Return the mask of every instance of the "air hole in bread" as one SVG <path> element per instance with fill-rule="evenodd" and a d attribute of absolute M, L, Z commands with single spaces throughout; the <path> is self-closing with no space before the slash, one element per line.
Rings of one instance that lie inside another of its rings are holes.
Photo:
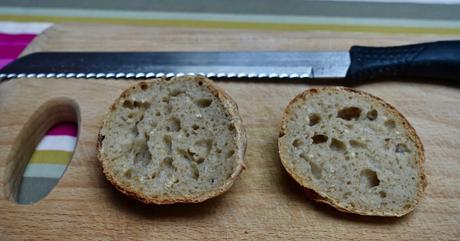
<path fill-rule="evenodd" d="M 136 153 L 134 161 L 133 160 L 134 165 L 139 165 L 139 164 L 143 167 L 147 167 L 151 162 L 151 155 L 149 151 L 147 150 L 147 146 L 142 147 L 144 150 L 137 153 Z"/>
<path fill-rule="evenodd" d="M 179 131 L 181 128 L 181 123 L 179 119 L 175 117 L 173 117 L 169 119 L 167 123 L 167 128 L 166 128 L 168 131 L 175 132 Z"/>
<path fill-rule="evenodd" d="M 196 164 L 195 163 L 191 163 L 191 165 L 192 177 L 196 180 L 198 179 L 200 175 L 199 170 Z"/>
<path fill-rule="evenodd" d="M 303 140 L 298 138 L 294 140 L 292 144 L 293 146 L 297 148 L 305 144 Z"/>
<path fill-rule="evenodd" d="M 337 117 L 348 121 L 352 120 L 356 120 L 359 119 L 360 116 L 362 111 L 360 108 L 356 107 L 346 107 L 348 108 L 344 108 L 338 111 L 337 116 Z"/>
<path fill-rule="evenodd" d="M 204 99 L 199 99 L 195 101 L 196 105 L 201 108 L 205 108 L 210 106 L 212 103 L 212 99 L 208 99 L 202 98 Z"/>
<path fill-rule="evenodd" d="M 159 116 L 162 114 L 160 112 L 155 112 L 157 113 L 154 115 Z"/>
<path fill-rule="evenodd" d="M 194 148 L 196 149 L 196 153 L 198 153 L 198 155 L 204 158 L 206 158 L 209 154 L 211 150 L 213 141 L 210 139 L 202 139 L 204 140 L 200 140 L 195 143 Z"/>
<path fill-rule="evenodd" d="M 360 184 L 362 188 L 369 189 L 378 186 L 380 182 L 380 180 L 379 180 L 376 172 L 370 169 L 365 169 L 360 172 Z"/>
<path fill-rule="evenodd" d="M 335 138 L 333 138 L 331 139 L 330 148 L 331 150 L 339 152 L 344 152 L 346 149 L 346 145 L 341 141 Z"/>
<path fill-rule="evenodd" d="M 175 97 L 181 94 L 185 93 L 185 91 L 179 89 L 175 89 L 170 92 L 170 96 Z"/>
<path fill-rule="evenodd" d="M 125 99 L 122 106 L 125 108 L 132 109 L 134 109 L 134 104 L 131 100 L 127 99 L 126 101 Z"/>
<path fill-rule="evenodd" d="M 378 114 L 377 110 L 373 109 L 369 111 L 368 111 L 366 115 L 369 120 L 373 121 L 377 119 L 378 115 Z"/>
<path fill-rule="evenodd" d="M 400 143 L 398 144 L 397 144 L 395 148 L 395 152 L 399 154 L 410 153 L 410 149 L 408 148 L 406 144 Z"/>
<path fill-rule="evenodd" d="M 312 138 L 313 144 L 318 144 L 322 143 L 327 142 L 328 138 L 328 136 L 320 134 L 316 134 L 318 135 L 314 135 Z"/>
<path fill-rule="evenodd" d="M 144 82 L 141 82 L 139 85 L 142 91 L 143 90 L 144 91 L 148 88 L 148 84 Z"/>
<path fill-rule="evenodd" d="M 190 150 L 191 149 L 186 150 L 182 149 L 177 149 L 177 153 L 181 155 L 184 159 L 186 159 L 191 162 L 194 162 L 194 158 Z"/>
<path fill-rule="evenodd" d="M 386 192 L 382 191 L 380 191 L 379 194 L 382 199 L 385 198 L 386 198 L 387 195 Z"/>
<path fill-rule="evenodd" d="M 234 155 L 235 151 L 233 150 L 229 150 L 226 155 L 226 157 L 227 159 L 232 157 Z"/>
<path fill-rule="evenodd" d="M 230 123 L 228 127 L 229 131 L 233 131 L 235 128 L 234 124 L 232 122 L 231 125 Z"/>
<path fill-rule="evenodd" d="M 349 141 L 349 142 L 351 146 L 351 147 L 356 148 L 367 148 L 367 145 L 364 143 L 357 140 L 352 139 L 352 140 Z"/>
<path fill-rule="evenodd" d="M 384 123 L 385 127 L 387 127 L 389 129 L 394 129 L 396 126 L 396 124 L 394 120 L 390 119 L 391 120 L 386 120 Z"/>
<path fill-rule="evenodd" d="M 343 199 L 348 199 L 348 197 L 353 193 L 349 192 L 345 192 L 343 195 Z"/>
<path fill-rule="evenodd" d="M 168 103 L 165 108 L 165 114 L 169 114 L 172 113 L 173 107 L 172 105 Z"/>
<path fill-rule="evenodd" d="M 200 86 L 204 84 L 202 83 L 204 82 L 200 81 L 198 83 Z"/>
<path fill-rule="evenodd" d="M 157 175 L 157 173 L 153 172 L 155 173 L 150 174 L 149 178 L 151 179 L 155 179 Z"/>
<path fill-rule="evenodd" d="M 300 154 L 300 157 L 306 161 L 309 165 L 310 166 L 310 170 L 312 174 L 315 179 L 321 179 L 322 177 L 322 167 L 312 160 L 304 153 Z"/>
<path fill-rule="evenodd" d="M 135 108 L 139 108 L 139 107 L 143 106 L 143 102 L 137 101 L 133 101 L 133 104 Z"/>
<path fill-rule="evenodd" d="M 198 130 L 199 128 L 199 126 L 195 124 L 193 124 L 192 127 L 193 130 Z"/>
<path fill-rule="evenodd" d="M 124 176 L 127 178 L 131 178 L 132 176 L 132 169 L 131 168 L 129 169 L 124 172 Z"/>
<path fill-rule="evenodd" d="M 172 157 L 168 157 L 170 156 L 166 157 L 163 160 L 163 164 L 168 168 L 175 169 L 173 170 L 177 169 L 173 166 L 172 162 L 173 164 L 173 160 Z"/>
<path fill-rule="evenodd" d="M 200 154 L 195 152 L 189 148 L 186 153 L 187 159 L 191 161 L 195 162 L 199 164 L 203 163 L 205 161 L 205 157 L 209 154 L 205 153 L 204 154 L 202 153 Z M 200 155 L 206 155 L 206 156 L 202 156 Z"/>
<path fill-rule="evenodd" d="M 172 140 L 171 136 L 167 135 L 166 134 L 163 138 L 163 141 L 165 145 L 165 149 L 169 156 L 172 152 Z"/>
<path fill-rule="evenodd" d="M 309 126 L 313 126 L 317 124 L 321 121 L 321 118 L 319 114 L 315 113 L 311 114 L 309 116 Z"/>

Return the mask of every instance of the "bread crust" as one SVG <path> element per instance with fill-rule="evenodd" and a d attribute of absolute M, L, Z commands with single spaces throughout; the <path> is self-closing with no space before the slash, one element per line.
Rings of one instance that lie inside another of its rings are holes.
<path fill-rule="evenodd" d="M 320 88 L 311 88 L 304 91 L 291 100 L 285 109 L 283 115 L 278 142 L 278 149 L 281 161 L 283 166 L 287 172 L 303 189 L 306 194 L 314 201 L 319 202 L 326 203 L 343 212 L 352 213 L 369 216 L 393 216 L 400 217 L 414 210 L 421 198 L 427 185 L 426 174 L 425 176 L 424 165 L 425 158 L 423 145 L 415 130 L 406 118 L 394 107 L 382 99 L 378 97 L 362 91 L 346 87 L 324 87 Z M 307 101 L 309 97 L 317 94 L 323 91 L 341 92 L 344 91 L 367 97 L 368 98 L 383 105 L 391 113 L 398 117 L 397 121 L 401 123 L 407 131 L 410 138 L 415 144 L 419 159 L 415 160 L 419 169 L 420 181 L 417 188 L 417 195 L 415 200 L 415 204 L 405 209 L 394 211 L 396 212 L 387 212 L 376 210 L 371 211 L 367 210 L 361 210 L 356 207 L 348 208 L 340 205 L 339 201 L 333 198 L 326 193 L 319 190 L 315 190 L 311 183 L 303 181 L 302 178 L 292 171 L 287 160 L 282 157 L 286 157 L 285 153 L 287 148 L 283 146 L 281 140 L 286 133 L 286 123 L 292 113 L 292 106 L 298 101 Z"/>
<path fill-rule="evenodd" d="M 97 141 L 97 157 L 101 164 L 103 172 L 109 182 L 117 189 L 124 194 L 147 204 L 162 204 L 185 203 L 198 203 L 225 193 L 233 184 L 243 169 L 247 169 L 244 160 L 247 143 L 246 133 L 240 116 L 238 111 L 238 107 L 235 101 L 211 80 L 201 76 L 181 76 L 183 77 L 163 78 L 141 81 L 134 84 L 122 92 L 118 98 L 114 101 L 99 130 Z M 162 197 L 164 196 L 150 197 L 146 196 L 142 191 L 127 187 L 122 184 L 110 173 L 105 164 L 108 160 L 103 157 L 102 152 L 102 142 L 105 137 L 102 133 L 103 128 L 110 119 L 110 114 L 116 110 L 116 104 L 123 98 L 129 95 L 138 88 L 146 88 L 144 86 L 167 81 L 195 81 L 200 85 L 205 87 L 221 101 L 224 106 L 225 111 L 229 114 L 229 117 L 235 128 L 236 132 L 236 143 L 237 149 L 235 162 L 237 164 L 231 176 L 221 185 L 219 189 L 207 192 L 194 196 L 190 195 L 181 197 Z"/>

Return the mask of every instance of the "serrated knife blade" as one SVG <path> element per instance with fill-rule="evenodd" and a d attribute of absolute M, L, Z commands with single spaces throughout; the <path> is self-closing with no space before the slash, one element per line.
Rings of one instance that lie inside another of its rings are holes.
<path fill-rule="evenodd" d="M 345 78 L 352 81 L 389 77 L 406 78 L 437 78 L 460 81 L 460 41 L 440 41 L 434 42 L 391 47 L 374 47 L 352 46 L 348 52 L 294 51 L 204 52 L 43 52 L 35 53 L 22 57 L 0 70 L 0 79 L 18 78 L 116 78 L 141 79 L 159 77 L 169 77 L 185 75 L 202 75 L 215 78 L 225 77 L 236 78 Z"/>
<path fill-rule="evenodd" d="M 142 78 L 169 77 L 185 75 L 203 75 L 209 77 L 263 78 L 287 78 L 344 77 L 349 63 L 349 52 L 260 52 L 40 52 L 24 56 L 4 68 L 0 72 L 0 78 L 15 78 L 19 77 L 38 78 Z M 326 63 L 342 63 L 340 65 Z"/>

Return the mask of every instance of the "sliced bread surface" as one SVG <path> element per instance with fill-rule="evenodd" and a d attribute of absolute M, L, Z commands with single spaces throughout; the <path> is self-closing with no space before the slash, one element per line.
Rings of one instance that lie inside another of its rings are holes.
<path fill-rule="evenodd" d="M 308 195 L 317 201 L 327 203 L 342 211 L 364 215 L 387 216 L 402 216 L 413 210 L 419 201 L 426 185 L 426 181 L 423 167 L 424 153 L 422 144 L 414 129 L 404 117 L 396 109 L 379 98 L 364 92 L 342 87 L 310 88 L 293 99 L 285 109 L 279 139 L 279 152 L 282 163 L 286 170 L 305 190 Z"/>
<path fill-rule="evenodd" d="M 103 123 L 99 133 L 97 154 L 106 177 L 119 191 L 146 203 L 165 204 L 183 202 L 200 202 L 223 193 L 230 188 L 234 181 L 245 166 L 243 160 L 246 147 L 246 137 L 237 106 L 233 100 L 210 80 L 203 77 L 186 76 L 169 79 L 158 79 L 140 82 L 125 90 L 112 106 L 110 111 Z"/>

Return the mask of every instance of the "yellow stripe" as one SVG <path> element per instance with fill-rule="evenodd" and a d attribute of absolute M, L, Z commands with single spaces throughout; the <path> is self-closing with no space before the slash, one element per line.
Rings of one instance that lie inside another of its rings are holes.
<path fill-rule="evenodd" d="M 72 152 L 49 150 L 47 151 L 35 151 L 32 156 L 28 164 L 32 163 L 37 164 L 60 164 L 67 165 L 70 161 L 73 153 Z"/>
<path fill-rule="evenodd" d="M 326 31 L 349 32 L 368 32 L 391 33 L 398 34 L 402 33 L 415 34 L 429 34 L 452 35 L 456 35 L 460 34 L 460 28 L 427 28 L 405 27 L 375 26 L 324 24 L 308 24 L 272 23 L 239 22 L 223 21 L 195 20 L 186 20 L 144 19 L 128 19 L 106 18 L 92 18 L 49 16 L 26 16 L 0 15 L 0 20 L 9 21 L 41 21 L 57 23 L 71 22 L 92 23 L 128 24 L 133 25 L 160 26 L 181 27 L 204 28 L 217 28 L 240 29 L 270 30 L 281 31 Z"/>

